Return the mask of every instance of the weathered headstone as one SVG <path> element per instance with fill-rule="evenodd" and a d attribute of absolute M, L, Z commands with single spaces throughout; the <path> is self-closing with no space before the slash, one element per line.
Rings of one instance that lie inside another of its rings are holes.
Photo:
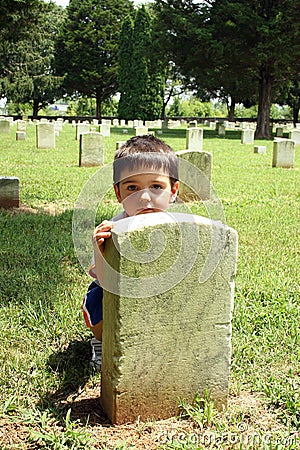
<path fill-rule="evenodd" d="M 19 178 L 15 177 L 0 176 L 0 208 L 4 208 L 6 209 L 14 207 L 19 207 L 20 199 L 20 195 Z"/>
<path fill-rule="evenodd" d="M 22 120 L 18 120 L 17 123 L 17 131 L 26 132 L 26 121 Z"/>
<path fill-rule="evenodd" d="M 17 141 L 26 140 L 26 132 L 24 131 L 16 131 L 16 139 Z"/>
<path fill-rule="evenodd" d="M 46 122 L 40 122 L 42 123 L 37 123 L 36 128 L 36 147 L 39 148 L 55 148 L 55 130 L 54 123 Z"/>
<path fill-rule="evenodd" d="M 293 140 L 294 141 L 296 145 L 300 144 L 300 130 L 294 129 L 289 132 L 289 139 Z"/>
<path fill-rule="evenodd" d="M 186 150 L 176 152 L 176 154 L 179 158 L 179 179 L 180 181 L 179 196 L 182 200 L 189 201 L 197 199 L 198 200 L 209 200 L 211 192 L 211 183 L 212 161 L 212 154 L 207 152 L 202 152 Z"/>
<path fill-rule="evenodd" d="M 217 131 L 218 136 L 220 136 L 224 137 L 226 133 L 225 126 L 225 124 L 223 123 L 218 122 L 217 125 L 216 129 Z"/>
<path fill-rule="evenodd" d="M 90 130 L 90 124 L 88 123 L 77 123 L 76 126 L 76 140 L 80 140 L 80 135 L 84 133 L 88 133 Z"/>
<path fill-rule="evenodd" d="M 277 127 L 276 130 L 275 135 L 276 133 L 276 137 L 283 137 L 283 127 Z"/>
<path fill-rule="evenodd" d="M 112 270 L 107 273 L 104 282 L 103 316 L 104 320 L 101 383 L 101 404 L 110 421 L 115 424 L 151 419 L 163 419 L 179 414 L 179 399 L 192 403 L 196 394 L 201 397 L 208 393 L 219 409 L 226 405 L 228 396 L 231 350 L 231 326 L 237 253 L 237 232 L 219 222 L 188 214 L 155 213 L 127 218 L 116 222 L 112 231 L 112 238 L 106 242 L 105 257 Z M 141 245 L 146 251 L 141 263 Z"/>
<path fill-rule="evenodd" d="M 295 151 L 295 144 L 293 140 L 285 139 L 275 139 L 273 143 L 273 154 L 272 167 L 290 168 L 294 167 Z"/>
<path fill-rule="evenodd" d="M 101 133 L 95 132 L 90 132 L 88 133 L 84 133 L 80 135 L 80 141 L 79 162 L 79 166 L 99 166 L 104 164 L 104 139 Z"/>
<path fill-rule="evenodd" d="M 100 128 L 100 132 L 103 136 L 108 137 L 110 137 L 110 127 L 111 127 L 110 123 L 106 123 L 108 122 L 104 123 L 101 123 Z"/>
<path fill-rule="evenodd" d="M 203 129 L 201 128 L 187 128 L 186 133 L 186 148 L 187 150 L 200 151 L 202 150 L 203 140 Z"/>
<path fill-rule="evenodd" d="M 10 122 L 7 120 L 0 120 L 0 134 L 9 134 L 10 132 Z"/>
<path fill-rule="evenodd" d="M 135 129 L 135 136 L 140 136 L 149 134 L 148 133 L 148 128 L 144 126 L 136 126 Z"/>
<path fill-rule="evenodd" d="M 241 143 L 244 144 L 253 144 L 254 140 L 254 130 L 247 128 L 246 128 L 242 130 L 241 139 Z"/>
<path fill-rule="evenodd" d="M 256 145 L 258 146 L 254 146 L 254 153 L 266 154 L 266 146 L 262 146 Z"/>

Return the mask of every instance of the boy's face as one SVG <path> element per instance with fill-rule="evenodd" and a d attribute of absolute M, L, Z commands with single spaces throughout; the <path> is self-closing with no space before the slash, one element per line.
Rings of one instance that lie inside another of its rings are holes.
<path fill-rule="evenodd" d="M 148 168 L 133 172 L 125 170 L 122 173 L 122 178 L 118 185 L 114 186 L 116 196 L 119 202 L 123 204 L 124 209 L 128 216 L 132 216 L 140 214 L 165 211 L 168 207 L 169 203 L 175 200 L 178 189 L 178 182 L 176 182 L 172 188 L 171 185 L 169 175 L 162 173 L 157 173 L 157 170 L 152 172 Z"/>

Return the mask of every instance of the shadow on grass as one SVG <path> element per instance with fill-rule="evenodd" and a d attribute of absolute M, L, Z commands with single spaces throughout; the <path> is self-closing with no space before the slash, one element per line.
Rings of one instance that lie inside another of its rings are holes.
<path fill-rule="evenodd" d="M 72 341 L 65 350 L 52 354 L 48 360 L 48 365 L 51 370 L 59 373 L 60 385 L 56 392 L 48 393 L 39 401 L 38 408 L 42 410 L 49 409 L 63 425 L 63 419 L 70 408 L 72 420 L 79 420 L 84 425 L 108 425 L 110 424 L 100 404 L 100 374 L 92 371 L 89 365 L 91 354 L 91 350 L 90 341 Z"/>

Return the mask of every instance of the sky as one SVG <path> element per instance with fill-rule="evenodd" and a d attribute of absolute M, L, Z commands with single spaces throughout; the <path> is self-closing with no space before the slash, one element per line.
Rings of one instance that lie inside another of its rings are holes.
<path fill-rule="evenodd" d="M 69 4 L 69 0 L 54 0 L 56 4 L 60 5 L 65 7 L 66 6 Z M 145 3 L 148 1 L 146 0 L 134 0 L 134 4 L 138 4 Z"/>

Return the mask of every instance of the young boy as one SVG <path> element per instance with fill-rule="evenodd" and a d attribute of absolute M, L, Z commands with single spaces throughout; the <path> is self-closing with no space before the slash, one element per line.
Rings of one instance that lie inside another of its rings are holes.
<path fill-rule="evenodd" d="M 152 135 L 132 137 L 116 152 L 114 162 L 114 189 L 118 202 L 123 204 L 123 212 L 109 221 L 104 221 L 95 228 L 93 235 L 94 256 L 98 250 L 103 254 L 105 246 L 105 240 L 111 237 L 111 230 L 114 222 L 123 218 L 136 215 L 166 211 L 170 203 L 175 202 L 178 191 L 178 158 L 170 146 Z M 83 303 L 82 308 L 86 324 L 95 335 L 91 341 L 92 349 L 92 365 L 99 371 L 101 367 L 102 343 L 102 329 L 103 325 L 102 314 L 102 305 L 103 291 L 101 287 L 101 281 L 103 277 L 103 269 L 98 258 L 98 263 L 91 266 L 89 274 L 96 279 L 89 287 Z"/>

